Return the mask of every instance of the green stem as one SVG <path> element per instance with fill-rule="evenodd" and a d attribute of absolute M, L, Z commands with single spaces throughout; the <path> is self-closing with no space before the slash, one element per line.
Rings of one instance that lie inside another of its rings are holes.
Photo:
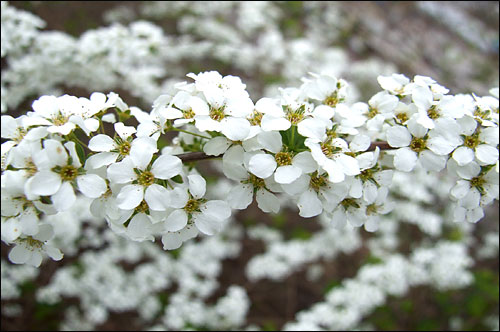
<path fill-rule="evenodd" d="M 171 130 L 181 132 L 195 136 L 207 139 L 211 139 L 211 137 L 209 137 L 202 135 L 190 132 L 186 130 L 181 129 L 173 127 L 169 127 L 168 130 Z"/>
<path fill-rule="evenodd" d="M 290 147 L 291 145 L 291 150 L 294 150 L 295 148 L 295 133 L 297 129 L 295 125 L 292 125 L 291 128 L 291 136 L 289 141 Z"/>
<path fill-rule="evenodd" d="M 71 133 L 68 137 L 69 140 L 73 140 L 80 144 L 86 148 L 90 151 L 91 151 L 88 146 L 87 144 L 86 144 L 82 141 L 73 133 Z"/>

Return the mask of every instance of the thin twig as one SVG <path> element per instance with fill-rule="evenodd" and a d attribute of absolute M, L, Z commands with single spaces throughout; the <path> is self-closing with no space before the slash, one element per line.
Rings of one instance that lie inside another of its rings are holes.
<path fill-rule="evenodd" d="M 207 155 L 203 152 L 187 152 L 189 153 L 185 153 L 177 155 L 183 162 L 189 162 L 209 159 L 218 158 L 222 156 L 222 154 L 217 156 L 209 155 Z M 374 151 L 377 146 L 381 150 L 386 150 L 393 149 L 388 143 L 384 141 L 379 141 L 381 142 L 373 142 L 367 150 L 368 151 Z"/>

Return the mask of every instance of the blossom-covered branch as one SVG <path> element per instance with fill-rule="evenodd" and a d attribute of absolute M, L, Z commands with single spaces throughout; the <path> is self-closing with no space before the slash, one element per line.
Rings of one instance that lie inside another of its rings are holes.
<path fill-rule="evenodd" d="M 387 199 L 394 171 L 412 172 L 416 167 L 435 172 L 445 169 L 457 176 L 457 183 L 450 191 L 456 219 L 476 222 L 483 217 L 483 207 L 498 198 L 498 89 L 492 89 L 493 96 L 448 95 L 448 90 L 428 77 L 416 76 L 412 81 L 403 75 L 381 76 L 377 79 L 383 90 L 365 102 L 347 104 L 348 85 L 346 81 L 327 75 L 312 75 L 298 88 L 281 89 L 281 95 L 275 98 L 265 97 L 253 102 L 240 78 L 212 72 L 186 75 L 194 81 L 177 84 L 174 94 L 160 95 L 149 113 L 129 106 L 116 94 L 93 93 L 89 98 L 42 96 L 33 103 L 33 111 L 17 118 L 2 115 L 2 137 L 8 140 L 2 146 L 2 241 L 16 245 L 9 255 L 12 262 L 39 265 L 44 251 L 54 259 L 62 259 L 62 254 L 50 244 L 52 229 L 39 221 L 42 215 L 66 211 L 74 204 L 79 193 L 93 200 L 91 210 L 94 216 L 105 219 L 112 230 L 134 241 L 153 240 L 160 235 L 165 249 L 177 249 L 185 241 L 200 234 L 211 235 L 219 233 L 234 209 L 246 209 L 255 198 L 261 211 L 276 213 L 280 208 L 279 196 L 287 195 L 297 207 L 299 215 L 306 218 L 322 215 L 331 221 L 332 227 L 343 228 L 346 224 L 372 231 L 378 230 L 379 216 L 389 213 L 395 205 Z M 206 194 L 206 181 L 196 168 L 183 163 L 222 156 L 222 172 L 235 183 L 225 200 L 209 199 Z M 170 146 L 159 149 L 159 138 L 171 130 L 179 133 Z M 104 121 L 113 124 L 115 133 L 109 136 L 102 130 Z M 139 124 L 136 128 L 117 120 L 133 117 Z M 88 135 L 88 146 L 78 139 L 76 133 Z"/>

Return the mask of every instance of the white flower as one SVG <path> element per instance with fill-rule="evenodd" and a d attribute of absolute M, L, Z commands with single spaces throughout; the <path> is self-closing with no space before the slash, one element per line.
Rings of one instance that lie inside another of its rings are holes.
<path fill-rule="evenodd" d="M 181 173 L 182 169 L 182 161 L 177 157 L 169 155 L 161 155 L 150 165 L 153 154 L 157 151 L 155 139 L 143 137 L 135 139 L 132 143 L 129 156 L 122 161 L 109 166 L 107 171 L 108 179 L 113 183 L 127 184 L 120 191 L 116 198 L 117 206 L 122 209 L 129 210 L 133 209 L 139 205 L 144 199 L 151 210 L 163 211 L 169 207 L 169 202 L 167 189 L 163 185 L 157 184 L 162 180 L 167 180 Z"/>
<path fill-rule="evenodd" d="M 350 151 L 345 140 L 338 138 L 327 138 L 324 142 L 319 143 L 309 138 L 305 140 L 305 145 L 310 148 L 312 156 L 319 166 L 328 173 L 330 182 L 337 183 L 344 181 L 346 174 L 351 176 L 361 174 L 357 160 L 353 157 L 344 153 Z"/>
<path fill-rule="evenodd" d="M 241 146 L 234 146 L 223 156 L 223 170 L 225 175 L 229 178 L 240 182 L 232 187 L 227 196 L 227 201 L 232 208 L 237 209 L 245 209 L 252 203 L 254 195 L 260 209 L 267 213 L 271 212 L 276 213 L 280 210 L 280 202 L 272 191 L 276 185 L 272 178 L 262 179 L 248 172 L 248 156 L 253 155 L 245 152 Z"/>
<path fill-rule="evenodd" d="M 74 142 L 68 142 L 63 145 L 58 141 L 52 139 L 44 140 L 44 149 L 33 156 L 38 170 L 35 175 L 29 178 L 25 187 L 27 198 L 35 195 L 42 196 L 50 196 L 53 204 L 57 211 L 64 211 L 68 209 L 72 206 L 76 199 L 75 193 L 73 187 L 75 183 L 79 191 L 88 197 L 93 198 L 99 197 L 106 191 L 107 187 L 104 179 L 95 174 L 85 174 L 76 151 Z"/>
<path fill-rule="evenodd" d="M 498 198 L 499 193 L 498 184 L 498 173 L 493 168 L 486 173 L 475 161 L 463 166 L 450 164 L 450 170 L 454 170 L 462 179 L 457 181 L 454 187 L 450 190 L 450 194 L 454 199 L 458 200 L 458 204 L 462 207 L 469 210 L 477 208 L 480 205 L 485 205 Z"/>
<path fill-rule="evenodd" d="M 220 231 L 223 222 L 231 216 L 231 209 L 225 201 L 217 200 L 207 200 L 203 198 L 206 190 L 206 181 L 199 175 L 193 174 L 188 176 L 188 188 L 176 187 L 171 193 L 171 203 L 172 207 L 176 208 L 167 218 L 164 223 L 164 230 L 170 232 L 178 232 L 189 224 L 194 224 L 198 230 L 207 235 L 213 235 Z"/>
<path fill-rule="evenodd" d="M 16 245 L 9 253 L 9 260 L 15 264 L 28 264 L 36 267 L 40 266 L 43 257 L 43 253 L 47 253 L 52 259 L 57 261 L 62 259 L 63 255 L 60 250 L 46 243 L 49 240 L 54 236 L 52 226 L 45 224 L 40 226 L 37 234 L 32 237 L 30 236 L 23 238 L 19 238 L 15 241 Z"/>
<path fill-rule="evenodd" d="M 380 219 L 379 215 L 383 215 L 388 213 L 393 210 L 394 206 L 394 202 L 388 202 L 387 197 L 389 192 L 387 187 L 381 187 L 378 191 L 376 196 L 376 200 L 370 204 L 367 204 L 366 209 L 367 220 L 365 221 L 364 226 L 367 231 L 372 232 L 376 231 L 379 226 Z"/>
<path fill-rule="evenodd" d="M 394 166 L 399 170 L 407 172 L 413 170 L 418 160 L 426 170 L 439 171 L 445 167 L 447 159 L 445 155 L 454 149 L 456 142 L 452 140 L 448 140 L 443 136 L 439 135 L 440 131 L 436 129 L 432 134 L 427 135 L 428 130 L 416 122 L 414 118 L 407 122 L 407 127 L 396 125 L 387 130 L 387 141 L 390 146 L 401 148 L 394 151 Z M 456 133 L 452 130 L 452 134 Z"/>
<path fill-rule="evenodd" d="M 117 161 L 121 161 L 124 158 L 129 155 L 133 138 L 130 136 L 136 132 L 135 127 L 125 126 L 121 121 L 114 124 L 115 132 L 119 135 L 114 137 L 114 139 L 104 134 L 99 134 L 91 138 L 88 145 L 90 150 L 97 152 L 101 152 L 90 156 L 87 160 L 86 165 L 88 164 L 92 168 L 98 168 L 109 165 Z"/>
<path fill-rule="evenodd" d="M 405 89 L 406 85 L 410 83 L 410 81 L 405 75 L 399 74 L 393 74 L 390 76 L 378 76 L 377 79 L 378 82 L 383 89 L 388 91 L 392 94 L 397 95 L 402 95 L 406 94 Z"/>
<path fill-rule="evenodd" d="M 455 149 L 452 156 L 455 161 L 461 166 L 465 165 L 471 162 L 476 158 L 480 162 L 484 164 L 495 164 L 498 160 L 498 151 L 497 146 L 499 142 L 499 138 L 498 127 L 494 126 L 485 128 L 477 125 L 477 123 L 473 118 L 466 116 L 458 122 L 461 126 L 461 146 Z"/>

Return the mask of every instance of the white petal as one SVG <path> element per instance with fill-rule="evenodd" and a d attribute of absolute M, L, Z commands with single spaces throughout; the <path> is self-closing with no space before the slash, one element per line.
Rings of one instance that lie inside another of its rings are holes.
<path fill-rule="evenodd" d="M 456 170 L 457 173 L 461 178 L 469 180 L 475 177 L 480 173 L 481 169 L 481 168 L 476 162 L 472 162 L 468 164 L 461 167 L 458 167 Z"/>
<path fill-rule="evenodd" d="M 256 194 L 256 201 L 257 199 L 258 206 L 262 211 L 268 213 L 272 212 L 274 213 L 278 213 L 280 208 L 280 203 L 277 197 L 273 194 L 264 189 L 259 189 Z"/>
<path fill-rule="evenodd" d="M 262 148 L 266 150 L 274 153 L 278 153 L 282 148 L 282 138 L 279 132 L 275 131 L 265 131 L 260 133 L 257 137 L 258 142 L 262 147 Z"/>
<path fill-rule="evenodd" d="M 221 122 L 222 127 L 221 132 L 229 139 L 233 141 L 241 141 L 245 139 L 248 135 L 250 131 L 251 126 L 248 120 L 241 118 L 229 117 L 225 117 Z"/>
<path fill-rule="evenodd" d="M 207 202 L 200 208 L 203 214 L 207 215 L 212 219 L 219 221 L 223 221 L 231 216 L 231 209 L 227 202 L 220 200 L 212 200 Z"/>
<path fill-rule="evenodd" d="M 475 223 L 477 222 L 484 217 L 484 211 L 482 207 L 478 207 L 471 210 L 467 210 L 466 215 L 466 219 L 468 222 Z"/>
<path fill-rule="evenodd" d="M 371 218 L 370 216 L 364 224 L 364 227 L 366 231 L 370 232 L 374 232 L 378 230 L 379 226 L 379 218 L 372 216 Z"/>
<path fill-rule="evenodd" d="M 426 143 L 428 148 L 435 153 L 439 155 L 446 155 L 450 153 L 454 150 L 457 145 L 453 142 L 441 136 L 436 136 L 428 139 Z"/>
<path fill-rule="evenodd" d="M 299 215 L 305 218 L 308 218 L 316 216 L 322 213 L 323 209 L 322 203 L 318 198 L 316 193 L 310 189 L 303 193 L 300 197 L 297 203 L 299 210 Z"/>
<path fill-rule="evenodd" d="M 184 208 L 189 199 L 189 195 L 186 188 L 176 187 L 171 191 L 170 192 L 170 197 L 169 206 L 175 208 Z"/>
<path fill-rule="evenodd" d="M 362 151 L 366 151 L 369 147 L 371 143 L 370 136 L 360 134 L 355 136 L 349 145 L 351 151 L 357 152 Z"/>
<path fill-rule="evenodd" d="M 54 234 L 54 232 L 53 227 L 49 224 L 43 224 L 39 226 L 39 231 L 34 237 L 34 238 L 42 242 L 45 242 L 53 238 Z"/>
<path fill-rule="evenodd" d="M 132 142 L 129 155 L 134 165 L 139 169 L 144 170 L 149 164 L 154 153 L 158 151 L 156 142 L 153 138 L 147 137 L 141 137 L 136 139 Z"/>
<path fill-rule="evenodd" d="M 447 159 L 445 156 L 441 156 L 436 154 L 431 151 L 427 150 L 423 150 L 419 155 L 419 160 L 421 164 L 426 170 L 438 172 L 445 168 Z"/>
<path fill-rule="evenodd" d="M 405 127 L 401 126 L 393 126 L 388 129 L 386 134 L 387 136 L 387 140 L 390 146 L 395 147 L 404 147 L 409 145 L 411 141 L 412 137 L 410 133 Z"/>
<path fill-rule="evenodd" d="M 197 213 L 193 215 L 193 220 L 198 230 L 207 235 L 214 235 L 214 234 L 219 232 L 221 227 L 221 224 L 215 220 L 206 215 L 202 213 Z"/>
<path fill-rule="evenodd" d="M 274 157 L 269 154 L 257 154 L 252 157 L 249 162 L 249 171 L 258 177 L 263 179 L 267 178 L 273 174 L 276 168 L 277 164 Z"/>
<path fill-rule="evenodd" d="M 333 214 L 331 220 L 330 224 L 336 229 L 344 229 L 347 223 L 347 218 L 345 213 L 342 208 L 337 208 Z"/>
<path fill-rule="evenodd" d="M 133 171 L 134 166 L 130 158 L 127 157 L 120 162 L 112 164 L 107 168 L 107 176 L 109 180 L 113 183 L 127 183 L 132 181 L 136 179 L 137 177 L 136 173 Z"/>
<path fill-rule="evenodd" d="M 342 153 L 338 154 L 335 161 L 342 167 L 342 171 L 347 175 L 353 176 L 359 174 L 360 174 L 360 170 L 358 162 L 354 157 L 349 156 Z"/>
<path fill-rule="evenodd" d="M 301 168 L 304 173 L 311 173 L 317 170 L 318 169 L 318 165 L 312 156 L 311 152 L 307 151 L 303 151 L 294 156 L 292 163 L 293 165 L 298 167 Z"/>
<path fill-rule="evenodd" d="M 187 225 L 188 217 L 185 211 L 180 209 L 178 210 L 174 210 L 167 218 L 164 223 L 164 226 L 165 230 L 172 232 L 178 231 L 182 229 Z"/>
<path fill-rule="evenodd" d="M 44 141 L 44 147 L 47 152 L 48 157 L 53 164 L 56 165 L 63 166 L 67 165 L 68 159 L 68 155 L 61 142 L 51 139 L 49 139 Z"/>
<path fill-rule="evenodd" d="M 16 239 L 21 235 L 21 225 L 19 224 L 19 220 L 16 218 L 10 218 L 5 220 L 4 221 L 2 217 L 1 228 L 2 241 L 11 242 L 12 242 Z"/>
<path fill-rule="evenodd" d="M 119 155 L 118 153 L 108 152 L 103 152 L 91 156 L 87 158 L 85 166 L 87 167 L 85 168 L 95 169 L 112 164 L 116 161 Z"/>
<path fill-rule="evenodd" d="M 470 186 L 469 182 L 464 180 L 458 180 L 456 184 L 450 191 L 451 196 L 457 199 L 461 199 L 466 196 L 469 191 L 470 187 Z"/>
<path fill-rule="evenodd" d="M 9 259 L 12 263 L 17 264 L 24 264 L 31 258 L 32 252 L 32 251 L 28 249 L 23 245 L 16 245 L 9 253 Z"/>
<path fill-rule="evenodd" d="M 175 156 L 169 155 L 162 155 L 156 159 L 152 166 L 151 171 L 156 178 L 165 179 L 169 179 L 181 173 L 182 169 L 182 163 L 181 159 Z"/>
<path fill-rule="evenodd" d="M 189 186 L 189 190 L 193 196 L 193 197 L 198 199 L 203 197 L 205 195 L 206 189 L 206 180 L 201 176 L 197 174 L 193 174 L 188 176 Z"/>
<path fill-rule="evenodd" d="M 278 131 L 287 130 L 291 125 L 290 121 L 282 117 L 278 117 L 268 114 L 264 114 L 261 121 L 261 126 L 262 130 L 267 131 Z"/>
<path fill-rule="evenodd" d="M 305 137 L 309 137 L 321 141 L 323 140 L 326 134 L 326 122 L 319 119 L 312 118 L 308 118 L 301 121 L 297 126 L 298 133 Z"/>
<path fill-rule="evenodd" d="M 324 170 L 328 173 L 329 177 L 329 181 L 333 183 L 339 183 L 345 180 L 345 174 L 343 171 L 342 167 L 337 163 L 331 160 L 327 160 L 329 161 L 322 166 Z"/>
<path fill-rule="evenodd" d="M 145 201 L 147 202 L 148 206 L 151 210 L 159 211 L 163 211 L 167 209 L 170 198 L 169 193 L 166 188 L 157 184 L 152 184 L 146 188 L 144 196 Z"/>
<path fill-rule="evenodd" d="M 122 188 L 116 198 L 116 203 L 118 207 L 125 210 L 129 210 L 133 209 L 139 205 L 142 201 L 144 197 L 144 189 L 141 185 L 130 184 L 132 185 L 127 185 Z"/>
<path fill-rule="evenodd" d="M 35 250 L 36 251 L 33 251 L 30 258 L 26 263 L 27 264 L 28 264 L 35 267 L 39 267 L 42 261 L 42 256 L 40 252 Z"/>
<path fill-rule="evenodd" d="M 499 157 L 499 153 L 498 149 L 490 145 L 484 144 L 480 144 L 482 145 L 477 146 L 475 152 L 475 154 L 478 160 L 484 163 L 489 164 L 494 164 L 498 161 Z"/>
<path fill-rule="evenodd" d="M 125 140 L 133 134 L 137 132 L 136 131 L 135 127 L 131 126 L 126 126 L 121 122 L 117 122 L 119 123 L 115 123 L 114 126 L 115 132 L 119 135 L 122 140 Z"/>
<path fill-rule="evenodd" d="M 68 182 L 63 182 L 58 192 L 51 196 L 52 202 L 57 211 L 65 211 L 71 208 L 76 200 L 76 197 L 72 185 Z"/>
<path fill-rule="evenodd" d="M 106 135 L 100 134 L 97 135 L 91 138 L 88 145 L 90 150 L 98 152 L 109 151 L 115 148 L 116 146 L 116 142 L 110 137 Z"/>
<path fill-rule="evenodd" d="M 152 225 L 147 215 L 143 213 L 137 213 L 131 220 L 127 228 L 127 233 L 132 240 L 137 241 L 143 241 L 152 238 L 151 231 L 151 227 Z"/>
<path fill-rule="evenodd" d="M 203 147 L 203 151 L 208 155 L 218 156 L 222 154 L 231 146 L 232 142 L 230 141 L 226 138 L 222 136 L 218 136 L 209 140 Z"/>
<path fill-rule="evenodd" d="M 302 170 L 298 167 L 291 165 L 287 165 L 285 166 L 281 166 L 277 167 L 274 177 L 275 181 L 278 183 L 287 184 L 291 183 L 297 179 L 302 174 Z"/>
<path fill-rule="evenodd" d="M 418 159 L 417 154 L 413 151 L 407 148 L 401 148 L 396 151 L 394 157 L 394 164 L 395 168 L 401 171 L 408 172 L 410 172 L 415 166 Z"/>
<path fill-rule="evenodd" d="M 460 147 L 459 147 L 454 151 L 452 156 L 454 160 L 459 164 L 457 165 L 463 166 L 473 161 L 474 159 L 474 151 L 468 147 L 462 146 Z"/>
<path fill-rule="evenodd" d="M 460 201 L 462 206 L 467 209 L 473 209 L 478 207 L 480 203 L 480 198 L 481 196 L 478 190 L 474 188 L 471 188 L 464 198 Z"/>
<path fill-rule="evenodd" d="M 357 178 L 354 178 L 349 191 L 349 195 L 354 198 L 361 198 L 363 194 L 363 184 L 361 180 Z"/>
<path fill-rule="evenodd" d="M 374 183 L 370 181 L 366 181 L 364 184 L 363 189 L 363 197 L 365 201 L 369 204 L 374 203 L 377 198 L 378 192 L 377 187 Z"/>
<path fill-rule="evenodd" d="M 250 184 L 239 184 L 232 188 L 227 196 L 227 200 L 231 208 L 236 209 L 242 210 L 247 208 L 251 204 L 253 200 L 253 186 Z"/>
<path fill-rule="evenodd" d="M 166 250 L 174 250 L 178 248 L 182 245 L 182 241 L 181 236 L 177 233 L 169 233 L 162 236 L 163 249 Z"/>
<path fill-rule="evenodd" d="M 41 171 L 37 173 L 29 180 L 28 189 L 33 195 L 47 196 L 55 194 L 59 189 L 61 185 L 61 177 L 57 174 L 53 172 L 49 171 Z"/>
<path fill-rule="evenodd" d="M 45 245 L 44 249 L 49 256 L 50 257 L 55 261 L 58 261 L 62 259 L 63 257 L 63 255 L 59 249 L 49 245 Z"/>
<path fill-rule="evenodd" d="M 99 197 L 106 192 L 107 186 L 105 180 L 99 176 L 95 174 L 86 174 L 77 177 L 77 181 L 78 189 L 86 196 L 90 198 L 95 198 Z"/>

